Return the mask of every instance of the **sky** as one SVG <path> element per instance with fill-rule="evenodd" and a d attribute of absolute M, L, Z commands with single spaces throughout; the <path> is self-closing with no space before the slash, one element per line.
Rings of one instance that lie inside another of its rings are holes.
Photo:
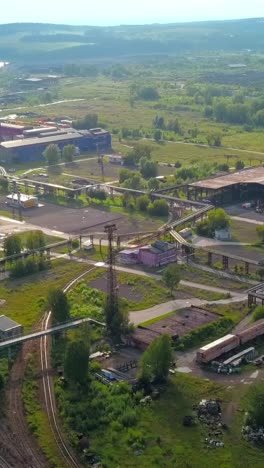
<path fill-rule="evenodd" d="M 16 0 L 6 1 L 2 0 L 5 8 L 1 8 L 0 23 L 26 22 L 57 23 L 61 24 L 109 26 L 123 24 L 138 24 L 167 23 L 193 21 L 231 19 L 258 17 L 264 17 L 264 0 L 141 0 L 73 0 L 46 0 L 42 2 L 35 0 Z"/>

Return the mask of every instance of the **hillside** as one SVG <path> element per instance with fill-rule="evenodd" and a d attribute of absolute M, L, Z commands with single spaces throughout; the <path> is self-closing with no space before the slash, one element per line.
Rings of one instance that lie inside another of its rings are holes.
<path fill-rule="evenodd" d="M 208 52 L 222 51 L 227 52 L 238 52 L 251 50 L 261 53 L 264 49 L 264 36 L 263 19 L 250 19 L 248 20 L 240 20 L 188 23 L 161 25 L 102 27 L 78 26 L 22 23 L 0 25 L 0 60 L 12 61 L 20 64 L 31 63 L 51 63 L 79 61 L 103 61 L 114 59 L 120 59 L 133 60 L 137 57 L 142 56 L 194 54 Z"/>

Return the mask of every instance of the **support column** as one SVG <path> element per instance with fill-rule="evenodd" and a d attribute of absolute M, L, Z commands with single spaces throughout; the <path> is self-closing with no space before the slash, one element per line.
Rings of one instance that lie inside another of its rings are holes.
<path fill-rule="evenodd" d="M 245 262 L 245 274 L 248 275 L 249 273 L 249 263 L 247 262 Z"/>
<path fill-rule="evenodd" d="M 209 266 L 212 266 L 212 255 L 213 257 L 212 252 L 208 252 L 208 262 L 207 262 Z"/>
<path fill-rule="evenodd" d="M 223 256 L 222 259 L 223 268 L 226 270 L 228 269 L 228 258 L 227 256 Z"/>
<path fill-rule="evenodd" d="M 80 248 L 82 247 L 82 237 L 80 234 L 79 238 Z"/>
<path fill-rule="evenodd" d="M 90 237 L 90 241 L 93 246 L 94 246 L 94 235 L 91 234 Z"/>
<path fill-rule="evenodd" d="M 121 245 L 121 239 L 119 235 L 117 238 L 117 248 L 119 249 Z"/>

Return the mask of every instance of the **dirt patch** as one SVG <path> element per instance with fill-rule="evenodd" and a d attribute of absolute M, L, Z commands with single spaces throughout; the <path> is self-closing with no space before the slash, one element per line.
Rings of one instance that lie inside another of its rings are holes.
<path fill-rule="evenodd" d="M 136 290 L 135 291 L 135 287 L 129 285 L 123 284 L 118 283 L 118 292 L 120 297 L 127 299 L 134 302 L 140 302 L 144 300 L 144 294 Z M 105 273 L 105 275 L 90 282 L 89 285 L 91 287 L 97 289 L 106 293 L 107 291 L 107 276 Z"/>

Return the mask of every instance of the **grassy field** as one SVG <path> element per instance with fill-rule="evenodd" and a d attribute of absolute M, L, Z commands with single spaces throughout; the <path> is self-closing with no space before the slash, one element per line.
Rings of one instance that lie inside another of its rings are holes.
<path fill-rule="evenodd" d="M 237 241 L 243 243 L 256 244 L 259 240 L 256 230 L 256 225 L 238 220 L 231 219 L 232 240 Z"/>
<path fill-rule="evenodd" d="M 237 468 L 251 466 L 262 468 L 262 450 L 253 447 L 243 441 L 240 434 L 242 418 L 241 414 L 233 419 L 228 431 L 224 435 L 225 448 L 210 450 L 205 447 L 204 440 L 208 435 L 208 429 L 199 423 L 191 428 L 185 428 L 182 424 L 183 416 L 193 414 L 192 406 L 204 398 L 218 398 L 222 400 L 223 414 L 228 410 L 233 397 L 232 391 L 211 382 L 178 373 L 172 377 L 168 387 L 159 400 L 152 403 L 150 407 L 141 409 L 141 416 L 135 428 L 116 433 L 112 427 L 94 434 L 92 441 L 92 448 L 101 455 L 102 461 L 107 467 L 112 468 L 119 466 L 130 468 L 134 466 L 142 466 L 149 468 L 162 466 L 170 468 L 174 467 L 185 468 L 209 468 L 213 466 L 221 468 Z M 129 435 L 131 431 L 142 443 L 142 448 L 138 451 L 129 445 Z M 245 387 L 238 391 L 233 389 L 238 403 L 239 393 L 243 395 L 245 391 Z M 241 456 L 243 452 L 243 462 L 241 465 Z"/>
<path fill-rule="evenodd" d="M 37 322 L 44 310 L 48 293 L 52 287 L 62 287 L 69 281 L 79 274 L 90 268 L 82 264 L 61 259 L 52 262 L 52 269 L 50 270 L 35 274 L 19 280 L 9 280 L 1 281 L 0 286 L 0 298 L 6 301 L 1 307 L 1 313 L 22 324 L 25 331 L 29 331 L 33 324 Z"/>
<path fill-rule="evenodd" d="M 247 288 L 247 284 L 231 279 L 222 277 L 222 276 L 207 272 L 189 265 L 181 265 L 181 279 L 183 280 L 196 282 L 202 284 L 208 285 L 230 290 L 242 290 Z"/>

